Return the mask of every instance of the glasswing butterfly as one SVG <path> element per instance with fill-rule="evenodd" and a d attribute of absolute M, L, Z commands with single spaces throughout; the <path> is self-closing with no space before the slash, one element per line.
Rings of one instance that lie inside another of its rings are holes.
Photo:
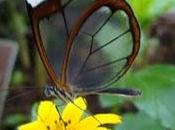
<path fill-rule="evenodd" d="M 136 96 L 140 94 L 140 91 L 132 89 L 118 88 L 116 86 L 116 81 L 120 79 L 127 71 L 129 69 L 138 53 L 140 45 L 140 30 L 139 25 L 129 4 L 124 0 L 88 0 L 84 1 L 80 0 L 26 0 L 26 4 L 30 20 L 36 46 L 42 61 L 50 78 L 53 83 L 52 87 L 47 87 L 45 91 L 46 95 L 52 95 L 61 97 L 62 100 L 71 99 L 77 96 L 84 96 L 94 94 L 108 94 L 132 96 Z"/>
<path fill-rule="evenodd" d="M 138 53 L 140 44 L 140 31 L 138 23 L 130 6 L 125 0 L 91 0 L 87 1 L 69 0 L 39 0 L 37 1 L 27 0 L 26 4 L 32 27 L 33 34 L 38 51 L 45 68 L 50 78 L 53 83 L 52 87 L 47 87 L 46 90 L 47 94 L 57 95 L 63 99 L 66 98 L 70 98 L 78 96 L 82 96 L 99 93 L 118 94 L 132 96 L 136 96 L 141 93 L 137 90 L 114 87 L 116 81 L 120 79 L 127 71 L 130 67 Z M 81 5 L 79 9 L 72 5 L 77 5 Z"/>

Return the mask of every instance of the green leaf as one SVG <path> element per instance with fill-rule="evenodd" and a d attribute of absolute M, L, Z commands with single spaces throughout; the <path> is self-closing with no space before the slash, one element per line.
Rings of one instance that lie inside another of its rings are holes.
<path fill-rule="evenodd" d="M 27 120 L 25 116 L 21 114 L 13 114 L 9 116 L 4 120 L 3 119 L 3 124 L 7 126 L 15 126 L 20 124 L 26 121 Z"/>
<path fill-rule="evenodd" d="M 174 8 L 175 2 L 174 0 L 168 0 L 164 1 L 156 0 L 128 0 L 128 1 L 133 9 L 137 17 L 139 22 L 140 22 L 142 27 L 148 27 L 148 25 L 158 17 L 162 15 L 164 13 L 168 11 L 173 8 Z"/>
<path fill-rule="evenodd" d="M 133 86 L 138 89 L 142 90 L 142 96 L 138 97 L 135 101 L 136 106 L 141 110 L 142 110 L 154 119 L 159 120 L 165 127 L 170 128 L 175 128 L 175 110 L 174 105 L 175 107 L 175 100 L 174 102 L 175 96 L 175 68 L 174 66 L 166 65 L 155 65 L 146 68 L 138 72 L 129 75 L 124 79 L 120 82 L 120 86 Z"/>
<path fill-rule="evenodd" d="M 158 121 L 154 120 L 144 113 L 139 113 L 135 114 L 127 114 L 124 116 L 122 124 L 116 127 L 116 130 L 165 130 Z"/>
<path fill-rule="evenodd" d="M 151 7 L 152 7 L 155 5 L 153 4 L 155 0 L 144 0 L 140 1 L 136 0 L 131 0 L 133 1 L 129 1 L 129 2 L 131 5 L 138 19 L 141 24 L 142 27 L 147 26 L 153 18 L 152 14 L 150 12 Z"/>
<path fill-rule="evenodd" d="M 110 107 L 118 105 L 123 103 L 124 102 L 124 98 L 119 96 L 120 97 L 115 97 L 111 95 L 103 95 L 98 97 L 100 97 L 101 106 L 102 105 L 104 107 Z"/>
<path fill-rule="evenodd" d="M 23 83 L 24 83 L 25 79 L 24 73 L 20 70 L 15 70 L 14 72 L 11 80 L 12 86 L 18 86 Z"/>

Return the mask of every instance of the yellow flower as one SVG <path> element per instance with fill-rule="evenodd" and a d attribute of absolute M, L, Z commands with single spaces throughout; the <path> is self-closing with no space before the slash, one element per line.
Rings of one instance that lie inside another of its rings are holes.
<path fill-rule="evenodd" d="M 83 98 L 79 97 L 73 101 L 75 103 L 68 103 L 64 110 L 63 111 L 62 116 L 61 116 L 56 108 L 54 103 L 50 101 L 42 101 L 39 106 L 38 108 L 38 112 L 37 119 L 34 121 L 30 123 L 22 125 L 18 127 L 18 130 L 109 130 L 103 125 L 110 124 L 117 124 L 121 123 L 121 117 L 117 115 L 113 114 L 99 114 L 91 116 L 85 117 L 83 119 L 83 113 L 86 109 L 87 107 Z"/>

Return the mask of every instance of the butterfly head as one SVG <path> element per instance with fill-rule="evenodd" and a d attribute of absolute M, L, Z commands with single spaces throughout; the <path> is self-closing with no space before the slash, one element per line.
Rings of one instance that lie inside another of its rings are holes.
<path fill-rule="evenodd" d="M 62 99 L 64 100 L 62 101 L 67 101 L 68 100 L 76 98 L 75 97 L 73 93 L 69 92 L 66 91 L 60 88 L 58 88 L 54 86 L 46 86 L 44 90 L 44 93 L 46 97 L 53 97 L 57 98 L 58 97 Z"/>

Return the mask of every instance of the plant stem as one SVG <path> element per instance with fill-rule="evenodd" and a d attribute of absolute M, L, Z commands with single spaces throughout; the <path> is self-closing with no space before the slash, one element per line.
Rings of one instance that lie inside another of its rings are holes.
<path fill-rule="evenodd" d="M 5 2 L 7 2 L 7 6 L 9 9 L 9 13 L 12 25 L 12 28 L 16 34 L 15 33 L 19 46 L 19 55 L 21 63 L 23 68 L 28 70 L 29 69 L 31 65 L 29 55 L 29 49 L 27 45 L 27 41 L 25 33 L 26 27 L 24 20 L 23 21 L 22 17 L 19 12 L 18 13 L 16 9 L 16 5 L 15 1 L 9 0 L 7 1 Z"/>

